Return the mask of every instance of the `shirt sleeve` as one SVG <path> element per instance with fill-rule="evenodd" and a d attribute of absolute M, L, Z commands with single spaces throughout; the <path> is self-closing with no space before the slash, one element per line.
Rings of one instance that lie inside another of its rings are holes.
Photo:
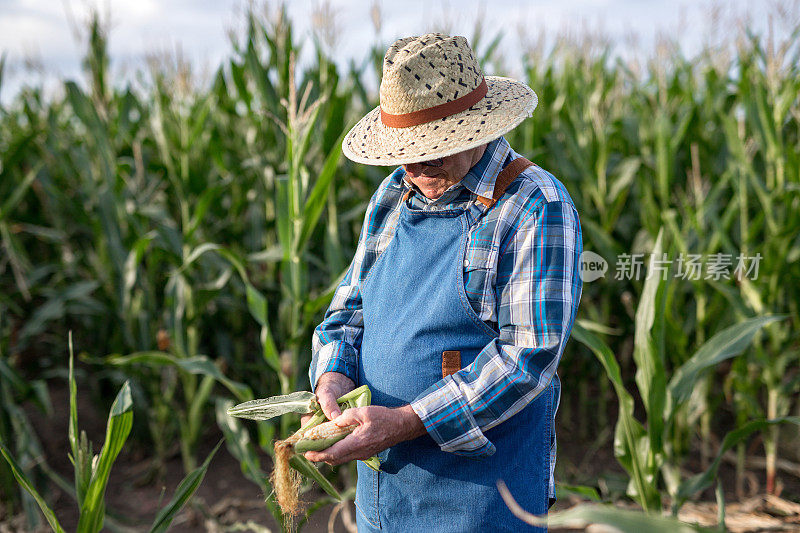
<path fill-rule="evenodd" d="M 582 252 L 582 237 L 578 215 L 571 203 L 563 201 L 551 201 L 539 205 L 520 225 L 501 254 L 498 265 L 496 288 L 497 294 L 499 336 L 483 348 L 471 365 L 440 380 L 417 397 L 411 405 L 424 424 L 428 432 L 444 451 L 466 456 L 487 457 L 495 453 L 495 447 L 482 432 L 503 422 L 524 408 L 550 385 L 570 333 L 582 291 L 579 256 Z"/>
<path fill-rule="evenodd" d="M 368 226 L 372 211 L 376 208 L 377 192 L 369 202 L 366 212 L 356 251 L 347 272 L 337 287 L 330 305 L 323 320 L 315 329 L 312 339 L 312 358 L 309 370 L 310 385 L 313 391 L 320 376 L 326 372 L 340 372 L 357 383 L 357 363 L 363 335 L 363 316 L 359 280 L 366 249 L 365 242 Z"/>

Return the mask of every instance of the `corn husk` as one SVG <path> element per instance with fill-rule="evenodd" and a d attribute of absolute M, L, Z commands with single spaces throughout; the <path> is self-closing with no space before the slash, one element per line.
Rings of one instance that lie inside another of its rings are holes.
<path fill-rule="evenodd" d="M 269 398 L 253 400 L 236 405 L 228 409 L 228 414 L 236 417 L 257 420 L 266 420 L 289 413 L 307 414 L 316 411 L 319 407 L 314 393 L 307 391 L 298 391 L 286 395 L 274 396 Z"/>

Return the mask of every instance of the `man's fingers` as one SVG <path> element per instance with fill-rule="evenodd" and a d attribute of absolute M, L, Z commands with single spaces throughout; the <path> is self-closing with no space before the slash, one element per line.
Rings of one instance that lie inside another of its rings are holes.
<path fill-rule="evenodd" d="M 359 452 L 364 445 L 363 438 L 358 435 L 351 434 L 328 448 L 320 451 L 313 451 L 305 452 L 306 459 L 315 462 L 325 462 L 333 466 L 343 464 L 359 458 L 361 454 Z M 346 410 L 342 416 L 348 413 L 351 410 Z"/>
<path fill-rule="evenodd" d="M 305 452 L 304 456 L 309 460 L 315 462 L 325 462 L 334 466 L 343 463 L 340 452 L 343 447 L 339 445 L 347 439 L 343 439 L 343 440 L 324 450 L 318 451 L 313 451 Z"/>
<path fill-rule="evenodd" d="M 336 401 L 336 396 L 332 393 L 328 391 L 318 393 L 318 401 L 325 415 L 331 420 L 337 417 L 342 413 L 341 409 Z"/>
<path fill-rule="evenodd" d="M 355 424 L 362 424 L 362 408 L 351 408 L 344 411 L 335 421 L 336 425 L 340 427 L 344 427 Z"/>
<path fill-rule="evenodd" d="M 303 454 L 306 459 L 313 462 L 322 462 L 326 460 L 328 454 L 318 451 L 308 451 Z"/>

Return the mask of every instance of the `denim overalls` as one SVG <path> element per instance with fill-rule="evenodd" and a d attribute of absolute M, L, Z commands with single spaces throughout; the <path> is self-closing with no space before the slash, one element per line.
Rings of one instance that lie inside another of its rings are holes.
<path fill-rule="evenodd" d="M 423 211 L 412 208 L 404 197 L 397 230 L 390 244 L 377 260 L 362 285 L 364 331 L 358 369 L 359 385 L 367 384 L 372 390 L 372 404 L 393 407 L 408 404 L 443 376 L 442 352 L 460 349 L 462 368 L 470 365 L 484 346 L 499 335 L 480 319 L 466 298 L 464 283 L 464 257 L 471 217 L 468 210 Z M 548 507 L 554 383 L 513 417 L 484 432 L 497 449 L 495 455 L 480 460 L 442 451 L 429 434 L 399 444 L 380 453 L 381 467 L 377 473 L 359 461 L 356 496 L 358 531 L 439 532 L 529 531 L 535 529 L 510 514 L 496 487 L 496 480 L 502 479 L 520 505 L 530 513 L 544 514 Z M 494 196 L 497 200 L 520 171 L 508 168 L 514 173 L 497 183 Z"/>

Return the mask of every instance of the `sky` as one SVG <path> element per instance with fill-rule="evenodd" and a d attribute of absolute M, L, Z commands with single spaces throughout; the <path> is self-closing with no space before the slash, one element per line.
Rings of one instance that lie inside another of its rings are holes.
<path fill-rule="evenodd" d="M 727 23 L 711 25 L 712 13 L 722 14 L 722 20 L 747 17 L 759 31 L 766 30 L 776 2 L 768 0 L 666 1 L 644 0 L 460 0 L 456 1 L 436 0 L 294 0 L 287 5 L 298 35 L 308 38 L 313 30 L 313 13 L 323 13 L 339 34 L 334 50 L 344 65 L 348 58 L 363 58 L 365 49 L 379 38 L 388 45 L 396 38 L 444 27 L 451 33 L 471 36 L 477 19 L 482 20 L 488 34 L 504 33 L 501 49 L 509 57 L 519 57 L 523 43 L 543 33 L 552 36 L 564 31 L 578 32 L 601 31 L 616 43 L 621 54 L 630 53 L 631 42 L 638 43 L 636 49 L 644 54 L 653 49 L 657 35 L 674 36 L 688 54 L 696 52 L 704 43 L 725 37 Z M 211 72 L 231 51 L 229 31 L 241 32 L 243 14 L 252 0 L 0 0 L 0 52 L 6 55 L 6 67 L 0 87 L 0 102 L 8 102 L 23 85 L 41 85 L 56 88 L 64 78 L 81 80 L 80 62 L 84 46 L 75 29 L 84 26 L 90 10 L 94 8 L 111 17 L 110 51 L 113 79 L 122 79 L 141 69 L 148 54 L 179 53 L 193 64 L 195 72 Z M 378 5 L 382 22 L 379 35 L 370 12 Z M 784 0 L 778 4 L 791 6 L 795 24 L 800 0 Z M 274 8 L 277 2 L 257 1 L 256 7 Z M 787 26 L 785 18 L 778 16 L 776 26 Z M 510 76 L 518 65 L 509 64 Z"/>

